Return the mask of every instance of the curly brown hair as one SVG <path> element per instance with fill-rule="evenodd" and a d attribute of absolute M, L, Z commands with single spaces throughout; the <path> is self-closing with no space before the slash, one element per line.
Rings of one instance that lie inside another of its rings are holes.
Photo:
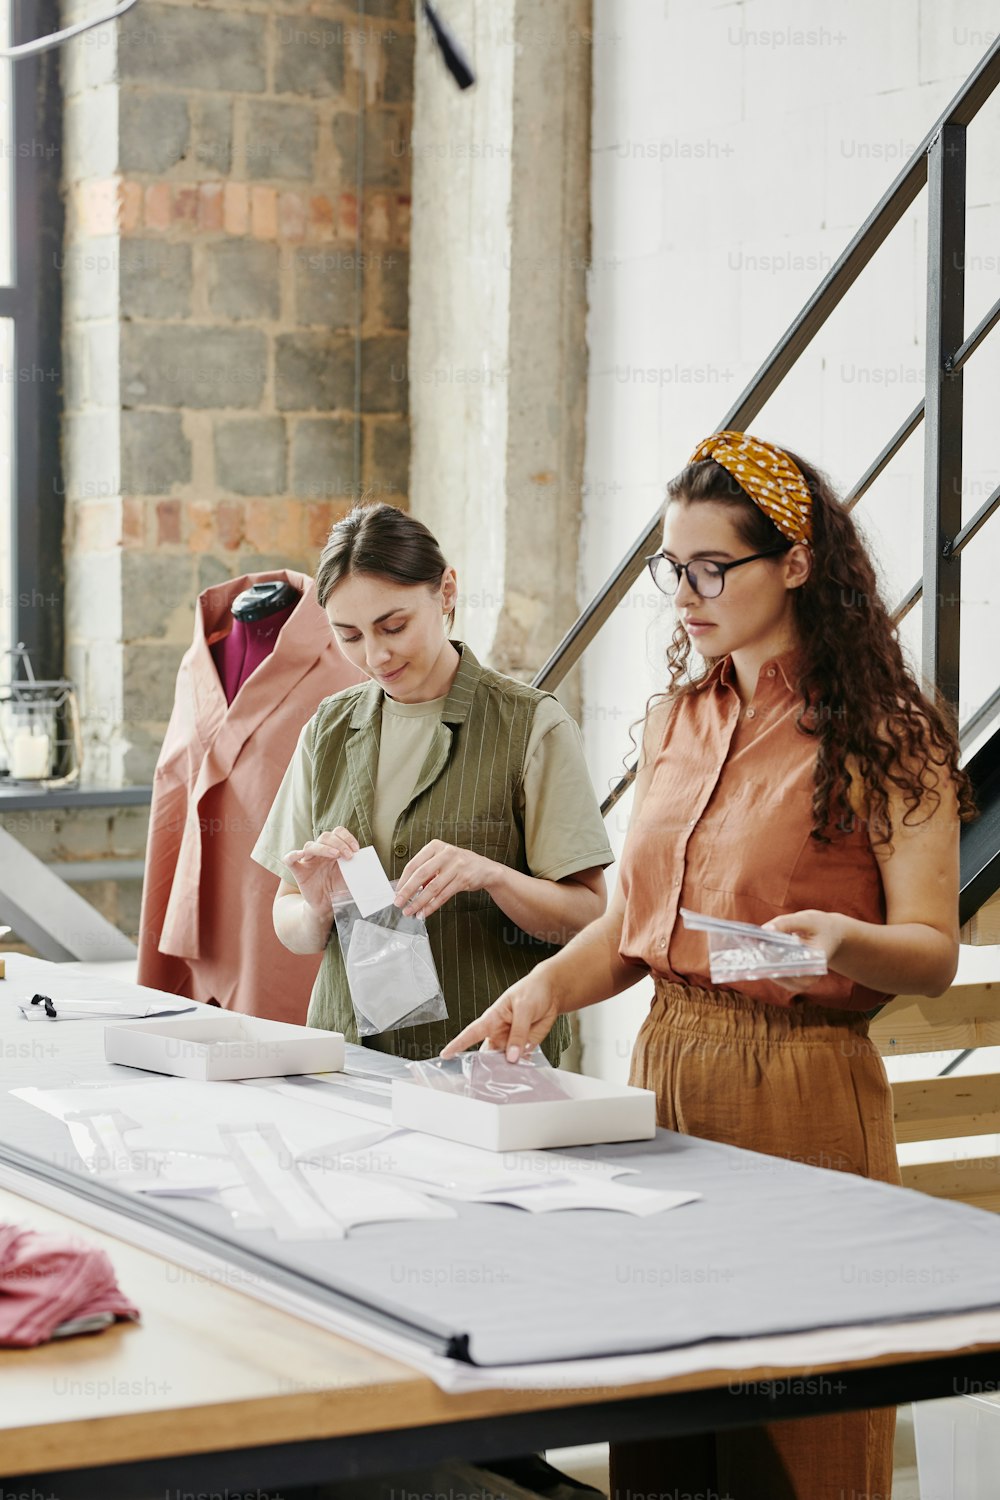
<path fill-rule="evenodd" d="M 920 687 L 906 663 L 892 619 L 881 596 L 875 569 L 854 523 L 824 474 L 786 448 L 804 477 L 813 499 L 812 536 L 813 566 L 808 580 L 793 592 L 793 608 L 803 666 L 796 687 L 803 701 L 797 729 L 818 740 L 813 801 L 812 838 L 827 844 L 832 831 L 848 832 L 857 820 L 850 799 L 853 765 L 861 782 L 871 842 L 891 848 L 890 785 L 903 793 L 906 825 L 923 805 L 928 816 L 940 802 L 941 780 L 952 782 L 963 822 L 977 815 L 970 780 L 959 766 L 959 748 L 953 709 L 938 695 L 931 699 Z M 711 501 L 731 507 L 737 534 L 753 553 L 788 544 L 779 530 L 724 467 L 711 458 L 688 465 L 667 486 L 666 503 Z M 690 638 L 679 623 L 666 651 L 670 684 L 658 701 L 695 691 L 717 660 L 706 657 L 706 673 L 689 678 Z"/>

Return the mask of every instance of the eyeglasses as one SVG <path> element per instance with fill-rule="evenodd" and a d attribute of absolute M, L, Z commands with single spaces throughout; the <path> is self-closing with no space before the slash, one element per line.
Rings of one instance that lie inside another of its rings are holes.
<path fill-rule="evenodd" d="M 718 562 L 706 559 L 681 564 L 668 557 L 661 550 L 645 559 L 652 578 L 658 589 L 668 597 L 673 597 L 679 588 L 681 576 L 683 572 L 692 590 L 701 598 L 717 598 L 723 591 L 726 573 L 753 561 L 783 553 L 791 548 L 791 542 L 730 562 Z"/>

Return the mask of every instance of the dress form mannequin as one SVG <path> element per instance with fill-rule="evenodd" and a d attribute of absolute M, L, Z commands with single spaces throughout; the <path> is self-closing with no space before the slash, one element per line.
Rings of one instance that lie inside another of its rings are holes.
<path fill-rule="evenodd" d="M 238 595 L 230 608 L 234 623 L 228 634 L 212 643 L 210 648 L 228 704 L 232 703 L 239 689 L 259 664 L 271 654 L 282 626 L 291 614 L 301 596 L 290 584 L 280 579 L 255 584 Z"/>
<path fill-rule="evenodd" d="M 276 569 L 263 575 L 244 575 L 207 588 L 197 598 L 192 642 L 179 666 L 173 708 L 154 774 L 140 924 L 138 977 L 141 984 L 250 1015 L 303 1024 L 321 955 L 293 955 L 278 942 L 271 920 L 275 878 L 249 857 L 304 726 L 321 700 L 362 678 L 340 653 L 325 613 L 316 605 L 313 579 L 299 571 Z M 248 652 L 237 652 L 228 694 L 222 689 L 227 658 L 211 649 L 232 635 L 243 636 Z M 232 606 L 242 593 L 259 603 L 278 606 L 248 621 L 235 619 Z"/>

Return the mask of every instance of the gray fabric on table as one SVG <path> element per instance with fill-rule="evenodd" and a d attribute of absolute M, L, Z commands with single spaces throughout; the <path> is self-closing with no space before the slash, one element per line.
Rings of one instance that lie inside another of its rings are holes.
<path fill-rule="evenodd" d="M 842 1325 L 896 1321 L 1000 1306 L 1000 1216 L 886 1185 L 662 1131 L 653 1142 L 577 1149 L 572 1156 L 618 1160 L 641 1169 L 629 1185 L 699 1191 L 703 1199 L 647 1219 L 596 1210 L 533 1215 L 508 1206 L 457 1204 L 458 1219 L 362 1226 L 343 1241 L 280 1243 L 269 1230 L 238 1234 L 218 1205 L 193 1199 L 157 1200 L 163 1210 L 346 1292 L 430 1333 L 468 1335 L 471 1359 L 486 1366 L 661 1350 L 718 1338 L 749 1337 Z M 101 1021 L 29 1023 L 3 1005 L 0 1017 L 0 1141 L 66 1167 L 76 1157 L 63 1123 L 9 1094 L 12 1087 L 57 1087 L 105 1079 L 136 1080 L 140 1072 L 105 1062 Z M 366 1053 L 351 1048 L 348 1065 L 365 1066 Z"/>

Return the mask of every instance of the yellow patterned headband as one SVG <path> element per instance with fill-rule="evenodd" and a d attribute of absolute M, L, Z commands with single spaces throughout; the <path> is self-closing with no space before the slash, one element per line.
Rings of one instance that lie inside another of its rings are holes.
<path fill-rule="evenodd" d="M 710 459 L 721 464 L 789 541 L 810 544 L 812 537 L 812 498 L 803 475 L 797 466 L 780 448 L 743 432 L 721 431 L 703 440 L 692 454 L 689 464 Z"/>

